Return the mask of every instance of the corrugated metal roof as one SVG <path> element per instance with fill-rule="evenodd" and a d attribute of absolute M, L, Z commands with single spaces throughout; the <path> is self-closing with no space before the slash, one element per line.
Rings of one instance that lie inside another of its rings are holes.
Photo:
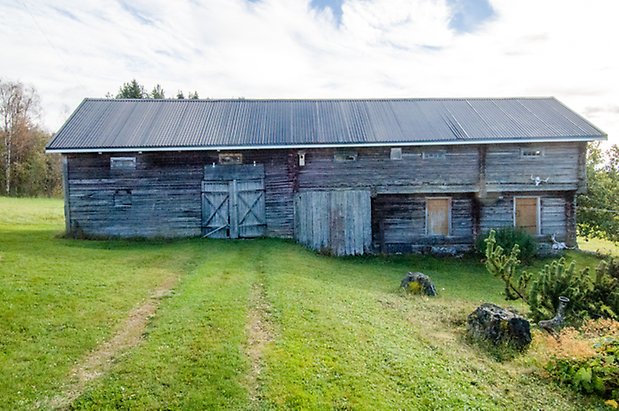
<path fill-rule="evenodd" d="M 472 99 L 375 99 L 353 100 L 221 100 L 85 99 L 47 146 L 48 151 L 83 151 L 193 149 L 302 147 L 356 145 L 460 144 L 503 142 L 589 140 L 604 139 L 607 135 L 554 98 L 476 98 Z"/>

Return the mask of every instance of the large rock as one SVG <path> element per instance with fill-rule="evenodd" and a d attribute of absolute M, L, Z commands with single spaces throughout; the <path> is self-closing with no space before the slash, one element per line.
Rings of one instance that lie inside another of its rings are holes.
<path fill-rule="evenodd" d="M 436 289 L 430 277 L 422 273 L 418 272 L 410 272 L 404 278 L 401 282 L 401 287 L 407 291 L 420 294 L 424 294 L 430 296 L 436 296 Z"/>
<path fill-rule="evenodd" d="M 507 345 L 517 350 L 522 351 L 526 349 L 531 342 L 530 324 L 526 319 L 510 311 L 493 304 L 484 303 L 468 316 L 468 333 L 471 338 L 488 342 L 498 346 L 501 345 Z"/>

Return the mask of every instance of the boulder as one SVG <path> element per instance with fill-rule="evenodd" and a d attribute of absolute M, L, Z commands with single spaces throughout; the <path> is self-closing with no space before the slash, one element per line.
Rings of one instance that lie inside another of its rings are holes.
<path fill-rule="evenodd" d="M 498 346 L 501 345 L 506 345 L 519 351 L 523 351 L 528 347 L 532 340 L 529 322 L 522 316 L 493 304 L 488 303 L 484 303 L 468 316 L 468 325 L 467 330 L 468 334 L 472 339 L 486 341 Z"/>
<path fill-rule="evenodd" d="M 437 292 L 435 287 L 430 277 L 422 273 L 418 272 L 409 272 L 404 278 L 401 282 L 401 288 L 409 292 L 428 295 L 429 296 L 436 296 Z"/>

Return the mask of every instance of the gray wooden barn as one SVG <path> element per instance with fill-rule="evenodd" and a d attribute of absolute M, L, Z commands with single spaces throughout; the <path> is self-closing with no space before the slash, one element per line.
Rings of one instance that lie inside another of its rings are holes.
<path fill-rule="evenodd" d="M 372 252 L 419 252 L 470 249 L 477 235 L 493 227 L 520 226 L 544 240 L 553 235 L 571 245 L 575 244 L 575 194 L 585 189 L 586 142 L 607 138 L 603 132 L 553 98 L 472 99 L 265 100 L 127 100 L 85 99 L 46 147 L 48 152 L 62 153 L 64 160 L 66 230 L 71 233 L 97 237 L 175 237 L 248 238 L 265 236 L 292 238 L 314 249 L 344 255 Z"/>

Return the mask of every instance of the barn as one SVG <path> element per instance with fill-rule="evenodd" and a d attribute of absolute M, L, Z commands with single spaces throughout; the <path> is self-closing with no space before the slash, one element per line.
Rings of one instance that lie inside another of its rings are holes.
<path fill-rule="evenodd" d="M 69 234 L 90 237 L 187 237 L 232 238 L 275 237 L 292 238 L 312 248 L 337 255 L 361 254 L 371 252 L 452 252 L 470 249 L 477 235 L 494 227 L 517 226 L 546 241 L 554 234 L 557 239 L 575 245 L 575 195 L 586 189 L 585 167 L 586 143 L 607 138 L 604 133 L 554 98 L 455 98 L 449 99 L 249 100 L 175 100 L 85 99 L 49 143 L 46 151 L 63 155 L 66 229 Z"/>

